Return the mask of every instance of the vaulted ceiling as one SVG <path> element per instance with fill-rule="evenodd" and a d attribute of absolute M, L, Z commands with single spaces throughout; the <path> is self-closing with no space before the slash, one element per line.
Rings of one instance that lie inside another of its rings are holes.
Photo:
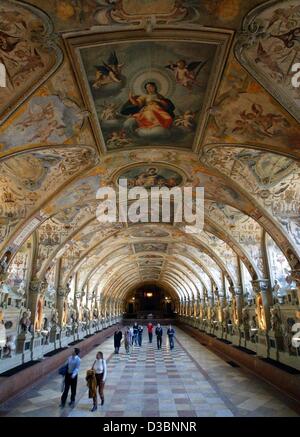
<path fill-rule="evenodd" d="M 299 174 L 300 140 L 300 89 L 292 85 L 292 66 L 300 60 L 300 6 L 296 0 L 277 1 L 209 0 L 157 0 L 32 0 L 28 2 L 0 0 L 0 61 L 6 68 L 6 87 L 0 89 L 0 256 L 11 252 L 10 264 L 14 265 L 29 243 L 34 245 L 34 275 L 62 287 L 76 275 L 78 290 L 87 286 L 101 293 L 123 297 L 135 286 L 150 281 L 164 286 L 172 295 L 182 297 L 196 295 L 214 286 L 241 285 L 241 265 L 245 280 L 268 278 L 270 273 L 265 261 L 264 250 L 266 238 L 287 268 L 294 269 L 300 265 Z M 205 187 L 205 227 L 199 234 L 187 234 L 184 223 L 152 224 L 100 223 L 96 217 L 98 187 L 115 187 L 121 176 L 148 188 L 156 184 Z M 141 113 L 140 106 L 149 104 L 149 82 L 153 82 L 165 109 L 153 108 L 150 118 Z"/>

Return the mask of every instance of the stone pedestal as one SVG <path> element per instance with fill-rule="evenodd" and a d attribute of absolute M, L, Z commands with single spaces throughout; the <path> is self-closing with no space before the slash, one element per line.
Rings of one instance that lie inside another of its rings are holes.
<path fill-rule="evenodd" d="M 58 325 L 54 326 L 52 326 L 50 330 L 50 343 L 53 343 L 54 345 L 54 349 L 58 349 L 60 346 L 60 329 Z"/>
<path fill-rule="evenodd" d="M 258 331 L 257 338 L 257 347 L 256 351 L 257 355 L 262 357 L 267 358 L 269 357 L 269 340 L 268 335 L 266 332 L 262 331 Z"/>
<path fill-rule="evenodd" d="M 60 340 L 60 347 L 62 348 L 68 346 L 68 345 L 71 341 L 71 332 L 67 327 L 63 327 L 60 331 L 59 342 Z"/>
<path fill-rule="evenodd" d="M 31 354 L 32 338 L 32 334 L 28 332 L 22 332 L 17 336 L 16 343 L 16 352 L 17 354 L 21 354 L 22 358 L 22 363 L 24 363 L 31 360 Z"/>
<path fill-rule="evenodd" d="M 238 326 L 233 325 L 232 329 L 231 340 L 233 344 L 233 345 L 240 346 L 241 346 L 241 334 L 240 327 Z"/>
<path fill-rule="evenodd" d="M 42 359 L 43 355 L 43 349 L 42 340 L 43 338 L 40 332 L 35 332 L 33 336 L 32 337 L 31 356 L 31 359 L 34 360 Z"/>
<path fill-rule="evenodd" d="M 284 351 L 284 341 L 283 337 L 271 329 L 268 333 L 269 347 L 269 357 L 272 359 L 276 360 L 280 360 L 280 351 Z"/>

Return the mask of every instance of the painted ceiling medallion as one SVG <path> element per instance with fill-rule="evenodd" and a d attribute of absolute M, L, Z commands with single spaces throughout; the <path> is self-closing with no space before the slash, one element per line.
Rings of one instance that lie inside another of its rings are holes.
<path fill-rule="evenodd" d="M 62 61 L 62 52 L 55 43 L 53 39 L 53 30 L 52 25 L 47 15 L 40 10 L 32 6 L 13 0 L 0 0 L 0 14 L 1 20 L 0 27 L 0 62 L 4 65 L 6 74 L 6 87 L 0 88 L 0 125 L 4 123 L 13 112 L 39 87 L 43 84 L 58 67 Z"/>
<path fill-rule="evenodd" d="M 151 38 L 142 30 L 137 30 L 134 38 L 128 38 L 128 32 L 99 33 L 91 36 L 66 38 L 76 68 L 78 80 L 82 85 L 83 96 L 86 106 L 93 115 L 93 127 L 101 152 L 154 146 L 178 147 L 186 149 L 197 148 L 201 140 L 207 117 L 221 73 L 232 34 L 228 31 L 224 32 L 200 31 L 158 30 L 151 33 Z"/>

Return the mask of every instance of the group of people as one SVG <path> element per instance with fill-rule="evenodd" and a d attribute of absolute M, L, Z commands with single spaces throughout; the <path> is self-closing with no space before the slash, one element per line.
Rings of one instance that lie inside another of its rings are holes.
<path fill-rule="evenodd" d="M 93 402 L 92 412 L 96 411 L 98 406 L 97 395 L 97 388 L 98 390 L 102 406 L 104 403 L 104 388 L 107 372 L 107 365 L 102 352 L 98 351 L 92 366 L 87 372 L 86 377 L 87 384 L 89 391 L 89 398 L 92 398 Z M 81 362 L 79 349 L 75 348 L 72 354 L 68 359 L 64 366 L 59 369 L 59 373 L 64 377 L 64 387 L 61 399 L 60 407 L 64 409 L 66 402 L 70 388 L 71 388 L 71 398 L 69 404 L 70 407 L 74 407 L 77 387 L 78 374 Z"/>
<path fill-rule="evenodd" d="M 97 392 L 98 390 L 102 406 L 104 403 L 104 387 L 107 375 L 107 364 L 102 352 L 98 351 L 92 366 L 87 372 L 86 377 L 87 384 L 89 391 L 89 398 L 93 398 L 93 403 L 92 412 L 96 411 L 98 407 Z M 78 374 L 81 362 L 79 349 L 75 348 L 72 354 L 64 365 L 59 369 L 59 373 L 64 377 L 64 387 L 61 399 L 60 407 L 64 409 L 70 388 L 71 388 L 71 398 L 69 404 L 72 408 L 75 404 L 75 399 L 77 386 Z M 127 327 L 124 333 L 124 344 L 126 352 L 129 353 L 131 348 L 135 345 L 141 347 L 142 345 L 143 326 L 134 323 L 133 327 Z M 159 322 L 154 330 L 153 323 L 149 322 L 147 328 L 149 343 L 152 344 L 153 334 L 153 330 L 157 339 L 157 349 L 162 349 L 162 344 L 163 330 Z M 114 350 L 117 355 L 122 343 L 123 334 L 118 325 L 114 335 Z M 167 334 L 171 351 L 174 347 L 175 329 L 169 324 Z"/>
<path fill-rule="evenodd" d="M 127 327 L 124 333 L 124 344 L 126 352 L 129 353 L 132 346 L 137 346 L 141 347 L 143 338 L 143 326 L 135 322 L 132 327 Z M 153 335 L 153 331 L 155 333 L 157 340 L 157 349 L 161 349 L 162 345 L 163 330 L 159 322 L 154 330 L 154 325 L 150 322 L 147 324 L 147 328 L 149 343 L 152 343 Z M 123 337 L 123 334 L 118 325 L 118 327 L 114 334 L 114 343 L 115 353 L 118 354 L 120 349 Z M 174 341 L 175 331 L 171 324 L 167 330 L 167 334 L 169 341 L 171 351 L 174 347 Z"/>

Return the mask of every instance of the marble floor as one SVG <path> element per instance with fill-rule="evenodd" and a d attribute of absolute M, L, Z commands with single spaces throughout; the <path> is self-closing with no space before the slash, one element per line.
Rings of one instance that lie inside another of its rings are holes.
<path fill-rule="evenodd" d="M 267 384 L 238 367 L 234 367 L 217 356 L 177 327 L 176 332 L 175 348 L 171 351 L 165 337 L 161 351 L 156 349 L 155 339 L 149 344 L 145 328 L 142 348 L 134 347 L 128 356 L 122 346 L 119 355 L 112 354 L 113 346 L 113 338 L 109 337 L 101 345 L 83 357 L 79 377 L 75 407 L 72 409 L 67 406 L 63 409 L 59 408 L 61 384 L 61 377 L 55 373 L 12 400 L 0 405 L 0 416 L 59 417 L 94 417 L 193 417 L 274 416 L 300 416 L 293 409 L 293 405 L 290 400 Z M 90 412 L 92 403 L 88 396 L 85 378 L 86 370 L 91 367 L 97 350 L 101 350 L 108 361 L 108 374 L 105 389 L 105 404 L 94 413 Z"/>

